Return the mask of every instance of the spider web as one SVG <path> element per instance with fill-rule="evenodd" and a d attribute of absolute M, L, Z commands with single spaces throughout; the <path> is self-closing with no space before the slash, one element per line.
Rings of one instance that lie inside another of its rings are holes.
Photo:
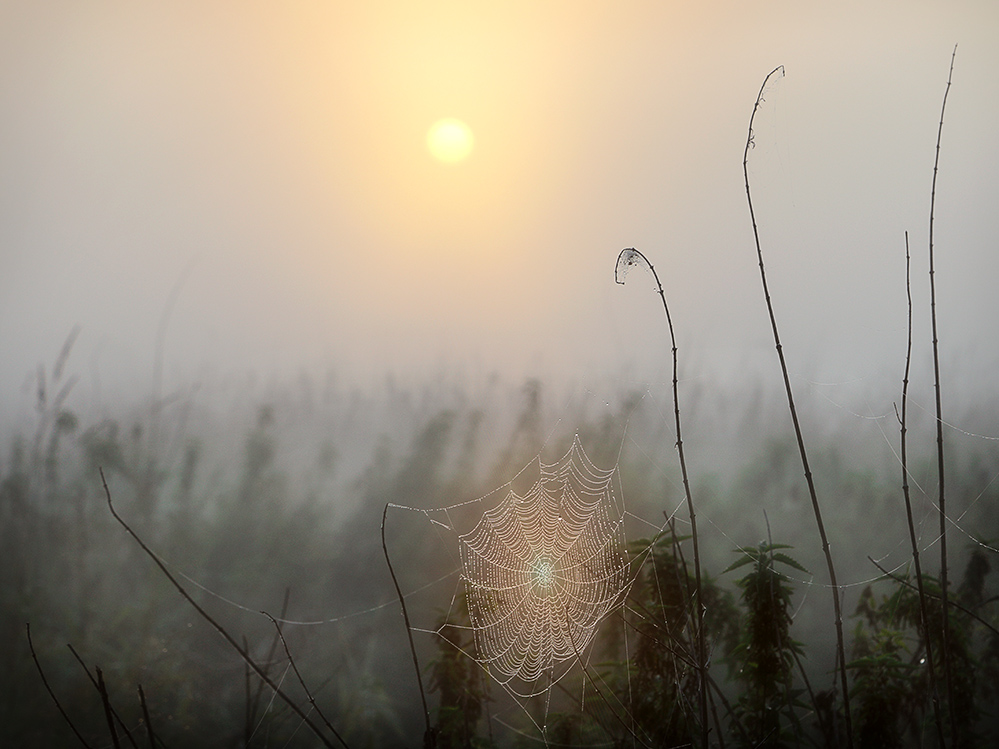
<path fill-rule="evenodd" d="M 631 580 L 628 561 L 624 553 L 623 513 L 612 484 L 617 469 L 601 470 L 588 459 L 577 435 L 565 455 L 553 464 L 540 463 L 540 476 L 522 497 L 512 490 L 497 506 L 484 512 L 474 530 L 459 537 L 461 568 L 475 644 L 481 661 L 502 685 L 517 680 L 528 683 L 547 681 L 546 689 L 559 680 L 591 642 L 601 621 L 625 599 Z"/>
<path fill-rule="evenodd" d="M 426 634 L 453 647 L 510 700 L 487 698 L 487 722 L 548 746 L 551 715 L 583 714 L 591 701 L 597 704 L 613 701 L 612 713 L 627 709 L 608 680 L 614 678 L 595 657 L 599 653 L 629 652 L 629 632 L 622 611 L 643 618 L 626 604 L 632 587 L 674 514 L 668 513 L 656 524 L 626 509 L 621 483 L 620 454 L 629 438 L 626 421 L 615 460 L 609 468 L 598 467 L 587 455 L 578 433 L 573 433 L 564 454 L 555 462 L 544 462 L 541 451 L 510 478 L 484 495 L 447 505 L 425 508 L 389 503 L 389 508 L 418 514 L 430 523 L 453 566 L 434 580 L 413 570 L 407 598 L 411 611 L 418 610 L 410 630 Z M 448 606 L 434 609 L 431 602 L 445 585 L 452 584 Z M 557 426 L 543 441 L 542 450 L 556 440 Z M 623 678 L 630 695 L 631 669 L 625 668 Z M 428 627 L 428 616 L 437 620 Z"/>

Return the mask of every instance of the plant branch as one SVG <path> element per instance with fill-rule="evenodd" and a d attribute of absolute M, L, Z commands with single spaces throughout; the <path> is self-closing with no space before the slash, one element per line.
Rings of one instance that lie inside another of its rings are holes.
<path fill-rule="evenodd" d="M 274 624 L 277 633 L 290 664 L 297 678 L 307 697 L 309 703 L 319 716 L 328 729 L 336 736 L 340 738 L 338 733 L 319 707 L 316 702 L 313 695 L 306 684 L 302 676 L 292 655 L 279 623 L 275 618 L 265 611 L 260 611 Z"/>
<path fill-rule="evenodd" d="M 257 682 L 256 689 L 251 700 L 250 696 L 249 671 L 247 670 L 245 675 L 246 693 L 247 699 L 245 737 L 247 744 L 252 736 L 253 730 L 263 691 L 264 681 Z M 263 668 L 269 671 L 270 665 L 273 661 L 278 642 L 278 633 L 274 633 Z M 290 600 L 290 587 L 286 587 L 284 594 L 280 616 L 280 620 L 285 620 Z M 244 635 L 243 640 L 244 649 L 249 650 L 248 644 Z"/>
<path fill-rule="evenodd" d="M 766 76 L 754 105 L 749 124 L 743 164 L 746 191 L 763 289 L 776 349 L 778 355 L 791 417 L 796 437 L 803 469 L 829 573 L 834 608 L 837 643 L 837 652 L 846 726 L 847 745 L 852 748 L 853 744 L 851 715 L 850 708 L 840 596 L 834 565 L 808 461 L 804 442 L 794 403 L 792 390 L 767 281 L 757 223 L 753 206 L 748 171 L 748 154 L 754 140 L 753 123 L 763 99 L 763 93 L 771 78 L 777 74 L 784 75 L 783 66 L 778 66 Z"/>
<path fill-rule="evenodd" d="M 940 579 L 942 595 L 942 643 L 944 670 L 953 745 L 957 747 L 959 728 L 956 721 L 949 647 L 950 633 L 948 611 L 948 561 L 943 429 L 936 307 L 934 253 L 934 227 L 935 195 L 944 115 L 951 82 L 957 45 L 955 45 L 951 59 L 947 82 L 942 104 L 937 136 L 931 190 L 929 225 L 929 267 L 935 402 L 937 450 L 939 527 L 940 539 Z"/>
<path fill-rule="evenodd" d="M 436 737 L 430 722 L 430 716 L 428 708 L 411 627 L 403 595 L 393 568 L 388 552 L 385 535 L 385 523 L 389 504 L 385 504 L 381 525 L 381 537 L 384 555 L 400 602 L 417 678 L 418 685 L 422 703 L 426 726 L 424 737 L 424 748 L 428 749 L 436 745 Z"/>
<path fill-rule="evenodd" d="M 678 360 L 676 338 L 664 290 L 657 273 L 651 263 L 643 253 L 633 248 L 627 248 L 619 253 L 615 274 L 615 278 L 618 283 L 624 283 L 623 275 L 619 276 L 619 272 L 636 263 L 635 257 L 640 258 L 650 271 L 656 283 L 657 291 L 661 299 L 669 330 L 672 359 L 672 383 L 676 437 L 676 443 L 687 507 L 690 521 L 695 573 L 695 632 L 698 654 L 699 696 L 699 707 L 701 731 L 701 744 L 703 749 L 707 749 L 710 729 L 708 718 L 706 673 L 707 669 L 707 660 L 704 627 L 704 610 L 701 586 L 701 571 L 696 518 L 683 447 L 678 391 Z"/>
<path fill-rule="evenodd" d="M 902 476 L 902 487 L 909 533 L 917 581 L 920 619 L 925 637 L 931 697 L 939 743 L 941 747 L 945 745 L 934 664 L 932 654 L 932 644 L 929 635 L 929 621 L 920 558 L 919 547 L 915 532 L 908 479 L 907 450 L 907 404 L 912 345 L 912 301 L 910 275 L 910 255 L 907 231 L 905 235 L 906 257 L 906 274 L 907 310 L 907 347 L 901 399 L 900 432 L 900 453 Z"/>
<path fill-rule="evenodd" d="M 82 658 L 71 644 L 67 644 L 68 648 L 89 678 L 93 687 L 100 693 L 101 691 L 101 686 L 91 673 Z M 118 724 L 123 730 L 125 734 L 132 746 L 138 749 L 137 745 L 132 736 L 125 723 L 111 705 L 111 712 Z"/>
<path fill-rule="evenodd" d="M 45 687 L 59 711 L 81 744 L 88 749 L 92 749 L 80 733 L 62 706 L 49 684 L 37 656 L 33 645 L 30 628 L 30 623 L 26 623 L 26 628 L 27 638 L 31 655 L 37 670 Z"/>
<path fill-rule="evenodd" d="M 156 738 L 153 729 L 143 689 L 140 683 L 138 686 L 138 694 L 143 716 L 143 719 L 146 726 L 150 749 L 155 749 Z"/>
<path fill-rule="evenodd" d="M 250 656 L 248 650 L 240 646 L 227 630 L 206 612 L 191 596 L 170 572 L 159 558 L 118 514 L 113 505 L 111 495 L 102 469 L 99 469 L 109 509 L 113 517 L 128 533 L 157 566 L 183 598 L 192 606 L 199 615 L 213 627 L 240 656 L 244 661 L 299 717 L 325 746 L 332 748 L 333 746 L 320 729 L 308 716 L 267 674 Z M 347 745 L 338 734 L 337 739 L 346 749 Z"/>
<path fill-rule="evenodd" d="M 110 733 L 114 749 L 120 749 L 120 744 L 114 721 L 114 712 L 111 706 L 102 671 L 100 667 L 96 667 L 97 681 L 98 688 L 102 701 L 106 720 Z"/>
<path fill-rule="evenodd" d="M 971 610 L 956 601 L 951 600 L 949 605 L 974 619 L 980 624 L 989 630 L 999 638 L 999 630 L 994 626 Z M 868 560 L 886 576 L 895 581 L 913 590 L 919 589 L 911 583 L 887 570 L 875 561 L 872 557 L 868 556 Z M 927 590 L 926 596 L 942 602 L 942 597 Z"/>

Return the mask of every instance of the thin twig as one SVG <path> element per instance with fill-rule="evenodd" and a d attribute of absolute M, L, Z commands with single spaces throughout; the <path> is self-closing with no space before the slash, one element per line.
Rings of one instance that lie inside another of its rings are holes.
<path fill-rule="evenodd" d="M 155 749 L 156 738 L 153 729 L 151 720 L 142 686 L 138 683 L 138 694 L 143 716 L 143 718 L 147 731 L 147 735 L 151 749 Z"/>
<path fill-rule="evenodd" d="M 950 633 L 948 611 L 948 578 L 947 531 L 944 459 L 943 423 L 942 417 L 935 288 L 934 247 L 934 224 L 935 194 L 944 115 L 951 82 L 957 45 L 954 46 L 939 121 L 932 180 L 929 225 L 929 266 L 933 360 L 936 420 L 938 482 L 939 488 L 938 496 L 941 570 L 940 577 L 942 596 L 942 640 L 943 660 L 951 730 L 951 739 L 955 748 L 959 743 L 959 727 L 956 720 L 949 647 Z"/>
<path fill-rule="evenodd" d="M 57 708 L 81 744 L 88 749 L 92 749 L 80 733 L 62 706 L 49 684 L 37 656 L 33 645 L 30 628 L 30 623 L 26 623 L 26 630 L 30 653 L 43 683 L 45 687 L 55 704 Z"/>
<path fill-rule="evenodd" d="M 87 675 L 95 689 L 100 693 L 100 686 L 97 680 L 90 672 L 85 662 L 75 649 L 72 644 L 66 644 L 69 650 Z M 125 723 L 111 705 L 112 714 L 123 731 L 131 744 L 135 749 L 139 749 L 137 745 Z"/>
<path fill-rule="evenodd" d="M 251 699 L 251 672 L 249 666 L 244 662 L 245 723 L 244 726 L 244 745 L 248 746 L 253 735 L 254 729 L 256 706 L 255 701 Z M 245 633 L 242 637 L 243 649 L 249 653 L 249 644 Z M 261 680 L 257 692 L 258 696 L 263 684 Z"/>
<path fill-rule="evenodd" d="M 846 726 L 847 745 L 852 748 L 853 742 L 848 682 L 847 677 L 840 594 L 833 561 L 807 457 L 805 446 L 794 403 L 792 389 L 767 282 L 758 228 L 752 201 L 748 171 L 748 154 L 753 142 L 753 122 L 763 100 L 763 93 L 770 79 L 777 73 L 784 74 L 783 66 L 779 66 L 767 75 L 761 87 L 750 118 L 743 163 L 746 191 L 764 295 L 783 377 L 785 389 L 802 465 L 828 569 L 833 600 L 837 641 L 837 652 Z"/>
<path fill-rule="evenodd" d="M 105 715 L 114 748 L 120 749 L 120 744 L 115 725 L 113 714 L 113 710 L 111 706 L 109 697 L 104 680 L 102 671 L 100 667 L 96 667 L 97 680 L 98 690 L 101 697 Z"/>
<path fill-rule="evenodd" d="M 199 615 L 213 627 L 240 656 L 244 661 L 301 719 L 324 745 L 332 749 L 333 745 L 314 722 L 267 674 L 250 656 L 248 650 L 240 646 L 227 630 L 206 612 L 191 596 L 170 572 L 159 558 L 117 513 L 113 505 L 110 492 L 102 469 L 99 469 L 109 509 L 113 517 L 128 533 L 157 566 L 183 598 L 194 608 Z M 338 734 L 337 738 L 346 749 L 347 745 Z"/>
<path fill-rule="evenodd" d="M 912 346 L 912 304 L 910 266 L 911 259 L 907 232 L 905 234 L 906 258 L 907 328 L 907 342 L 905 366 L 901 398 L 900 433 L 900 453 L 902 477 L 902 487 L 910 540 L 917 580 L 920 619 L 925 639 L 931 698 L 940 747 L 945 745 L 943 729 L 929 627 L 929 619 L 926 604 L 926 594 L 924 589 L 919 548 L 914 526 L 908 477 L 907 450 L 907 411 L 908 391 Z"/>
<path fill-rule="evenodd" d="M 651 746 L 637 735 L 633 728 L 629 726 L 622 716 L 614 709 L 593 678 L 589 673 L 585 664 L 582 660 L 573 638 L 571 630 L 573 625 L 566 612 L 566 621 L 568 625 L 567 634 L 575 656 L 583 672 L 584 677 L 589 679 L 592 686 L 605 705 L 608 710 L 632 737 L 636 741 L 640 743 L 645 747 Z"/>
<path fill-rule="evenodd" d="M 823 714 L 819 709 L 815 694 L 800 657 L 798 653 L 792 647 L 791 654 L 798 668 L 799 672 L 805 685 L 820 731 L 825 735 L 831 735 L 831 727 L 826 726 Z"/>
<path fill-rule="evenodd" d="M 675 519 L 671 517 L 664 511 L 663 513 L 666 518 L 668 526 L 670 530 L 673 550 L 674 562 L 679 558 L 679 570 L 674 563 L 674 568 L 678 584 L 683 586 L 685 593 L 685 597 L 688 601 L 693 599 L 693 593 L 690 586 L 690 577 L 683 549 L 675 530 Z M 658 573 L 656 573 L 657 577 L 657 588 L 658 586 Z M 653 564 L 653 569 L 655 572 L 655 567 Z"/>
<path fill-rule="evenodd" d="M 326 726 L 334 735 L 338 735 L 337 731 L 323 713 L 317 704 L 313 695 L 306 684 L 302 676 L 292 655 L 279 623 L 275 618 L 265 611 L 261 611 L 274 625 L 290 664 L 299 682 L 305 693 L 310 704 Z"/>
<path fill-rule="evenodd" d="M 259 708 L 263 690 L 264 682 L 259 681 L 251 702 L 249 690 L 249 673 L 247 670 L 245 677 L 247 700 L 247 723 L 245 731 L 247 745 L 253 733 L 253 725 L 256 721 L 256 716 Z M 264 663 L 265 672 L 269 670 L 274 658 L 278 642 L 278 636 L 276 633 L 272 638 L 267 657 Z M 286 587 L 282 604 L 280 619 L 285 620 L 290 600 L 290 587 Z M 249 648 L 245 635 L 243 639 L 244 647 L 249 653 Z"/>
<path fill-rule="evenodd" d="M 381 537 L 384 555 L 400 602 L 410 646 L 425 718 L 426 727 L 424 737 L 424 749 L 430 749 L 436 745 L 436 736 L 430 722 L 430 716 L 425 694 L 411 627 L 403 595 L 390 560 L 385 537 L 385 523 L 389 504 L 385 504 L 381 525 Z"/>

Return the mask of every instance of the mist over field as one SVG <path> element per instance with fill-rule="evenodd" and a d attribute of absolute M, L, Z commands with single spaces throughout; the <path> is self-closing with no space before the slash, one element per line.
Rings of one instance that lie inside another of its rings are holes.
<path fill-rule="evenodd" d="M 934 205 L 935 278 L 952 593 L 974 615 L 954 614 L 958 695 L 968 711 L 942 720 L 958 732 L 939 744 L 999 736 L 993 705 L 998 680 L 996 546 L 999 540 L 999 10 L 992 3 L 176 3 L 162 8 L 55 0 L 0 5 L 0 745 L 72 745 L 72 729 L 62 721 L 31 657 L 24 623 L 53 691 L 89 743 L 107 745 L 108 730 L 99 693 L 65 645 L 102 670 L 113 701 L 136 738 L 146 728 L 136 685 L 167 746 L 316 746 L 317 738 L 178 592 L 109 511 L 101 470 L 117 511 L 198 603 L 314 718 L 272 624 L 279 618 L 294 663 L 348 746 L 419 746 L 428 718 L 442 746 L 637 745 L 697 739 L 691 526 L 676 445 L 670 336 L 654 280 L 642 267 L 615 284 L 615 261 L 622 247 L 638 247 L 655 266 L 667 298 L 679 356 L 678 394 L 706 595 L 715 699 L 731 701 L 710 731 L 751 746 L 754 719 L 749 547 L 785 574 L 790 638 L 801 644 L 801 671 L 784 683 L 813 692 L 808 708 L 772 707 L 786 744 L 842 745 L 844 722 L 827 570 L 767 318 L 741 163 L 754 101 L 775 66 L 755 118 L 747 169 L 771 295 L 842 596 L 859 743 L 869 714 L 897 715 L 900 735 L 930 736 L 929 685 L 913 594 L 878 570 L 914 575 L 902 491 L 899 412 L 911 292 L 913 348 L 906 406 L 914 533 L 933 584 L 941 572 L 930 284 L 930 194 L 944 91 L 948 90 Z M 575 435 L 596 469 L 611 469 L 632 584 L 549 699 L 524 698 L 476 650 L 468 535 L 510 492 L 527 493 L 543 467 L 567 455 Z M 468 126 L 467 156 L 428 149 L 428 130 L 445 117 Z M 425 717 L 384 541 L 408 607 L 430 712 Z M 901 696 L 878 708 L 866 657 L 892 660 L 878 676 Z"/>
<path fill-rule="evenodd" d="M 662 274 L 691 374 L 772 364 L 740 166 L 749 116 L 763 76 L 779 64 L 787 69 L 758 116 L 750 169 L 773 288 L 796 375 L 815 382 L 894 387 L 904 354 L 904 231 L 912 244 L 918 331 L 927 323 L 926 249 L 934 144 L 950 53 L 960 43 L 942 150 L 936 221 L 941 334 L 952 372 L 980 384 L 996 363 L 996 170 L 997 10 L 984 2 L 838 4 L 835 9 L 639 3 L 627 7 L 509 4 L 484 11 L 453 3 L 271 6 L 179 5 L 161 9 L 48 3 L 6 3 L 0 51 L 0 240 L 0 336 L 5 414 L 23 406 L 26 377 L 55 356 L 74 324 L 82 328 L 73 354 L 80 378 L 78 397 L 91 401 L 149 393 L 159 355 L 165 393 L 199 382 L 335 375 L 347 382 L 370 382 L 391 373 L 400 378 L 535 376 L 587 385 L 605 377 L 641 384 L 663 378 L 656 304 L 609 281 L 616 251 L 631 245 L 647 253 Z M 465 119 L 475 134 L 475 149 L 460 165 L 435 162 L 423 143 L 429 125 L 446 115 Z M 916 362 L 928 363 L 928 337 L 917 337 Z"/>

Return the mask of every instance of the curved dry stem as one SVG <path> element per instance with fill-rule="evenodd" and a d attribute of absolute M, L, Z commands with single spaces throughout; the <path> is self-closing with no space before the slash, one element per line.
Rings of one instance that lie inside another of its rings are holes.
<path fill-rule="evenodd" d="M 691 529 L 695 574 L 695 605 L 696 637 L 698 653 L 699 693 L 699 707 L 701 730 L 701 742 L 704 749 L 708 748 L 709 728 L 707 705 L 707 663 L 706 644 L 704 632 L 704 609 L 702 601 L 701 574 L 696 518 L 688 476 L 683 446 L 678 391 L 678 360 L 675 334 L 663 288 L 657 273 L 651 263 L 644 254 L 634 248 L 626 248 L 619 253 L 615 273 L 615 281 L 624 284 L 624 274 L 631 265 L 637 264 L 636 258 L 640 258 L 650 271 L 656 283 L 658 293 L 661 298 L 668 326 L 671 344 L 672 362 L 672 382 L 677 449 Z"/>
<path fill-rule="evenodd" d="M 758 228 L 752 201 L 748 171 L 748 153 L 753 144 L 753 123 L 757 112 L 763 100 L 763 93 L 770 79 L 778 73 L 783 77 L 784 71 L 783 66 L 778 66 L 766 76 L 754 105 L 749 124 L 743 164 L 746 191 L 763 289 L 773 335 L 783 377 L 786 395 L 799 450 L 800 457 L 828 569 L 834 606 L 839 678 L 841 683 L 848 746 L 853 747 L 852 727 L 847 676 L 840 595 L 834 565 L 808 460 L 804 442 L 795 406 L 788 372 L 767 282 Z"/>
<path fill-rule="evenodd" d="M 424 747 L 434 747 L 436 743 L 435 733 L 430 722 L 430 716 L 428 708 L 420 669 L 405 601 L 390 559 L 385 538 L 385 522 L 389 505 L 386 503 L 383 513 L 381 525 L 381 537 L 384 554 L 401 606 L 417 679 L 426 725 L 424 737 Z"/>

